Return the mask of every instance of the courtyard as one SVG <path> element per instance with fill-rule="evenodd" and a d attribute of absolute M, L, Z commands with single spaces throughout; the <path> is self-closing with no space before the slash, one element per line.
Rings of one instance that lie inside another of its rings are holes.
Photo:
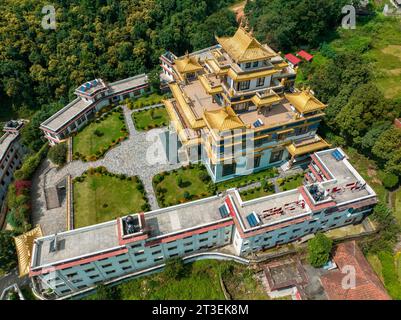
<path fill-rule="evenodd" d="M 90 169 L 83 175 L 74 179 L 73 187 L 74 211 L 74 227 L 78 228 L 92 225 L 112 220 L 130 213 L 135 213 L 149 210 L 147 200 L 142 183 L 137 177 L 128 177 L 124 175 L 116 175 L 108 173 L 105 169 L 100 167 L 95 169 Z"/>
<path fill-rule="evenodd" d="M 163 107 L 159 107 L 155 108 L 152 108 L 132 113 L 132 118 L 137 129 L 138 130 L 144 131 L 160 127 L 164 127 L 168 125 L 169 121 L 168 115 L 166 109 Z"/>

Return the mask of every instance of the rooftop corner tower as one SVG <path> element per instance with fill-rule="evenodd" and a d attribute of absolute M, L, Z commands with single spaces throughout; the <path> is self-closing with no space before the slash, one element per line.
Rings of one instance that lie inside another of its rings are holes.
<path fill-rule="evenodd" d="M 272 166 L 282 165 L 288 160 L 287 166 L 290 166 L 306 157 L 310 153 L 330 146 L 315 133 L 323 116 L 325 105 L 315 98 L 311 91 L 294 89 L 296 71 L 277 53 L 267 45 L 259 43 L 245 28 L 240 27 L 232 37 L 216 37 L 218 45 L 178 57 L 169 52 L 160 57 L 163 72 L 160 79 L 170 87 L 174 98 L 164 101 L 171 120 L 171 130 L 177 133 L 181 147 L 178 153 L 189 161 L 203 161 L 215 182 L 229 179 L 242 174 L 248 174 Z"/>

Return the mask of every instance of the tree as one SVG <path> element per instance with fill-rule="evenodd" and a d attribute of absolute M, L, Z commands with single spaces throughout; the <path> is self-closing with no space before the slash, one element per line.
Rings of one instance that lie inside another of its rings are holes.
<path fill-rule="evenodd" d="M 95 298 L 97 300 L 119 300 L 121 295 L 120 290 L 118 287 L 114 286 L 107 286 L 102 284 L 98 286 L 97 287 Z"/>
<path fill-rule="evenodd" d="M 185 275 L 185 267 L 184 263 L 182 259 L 178 257 L 174 257 L 166 261 L 165 267 L 163 272 L 164 276 L 168 279 L 175 279 L 177 280 L 181 278 Z"/>
<path fill-rule="evenodd" d="M 384 187 L 388 189 L 392 189 L 397 186 L 399 181 L 398 176 L 390 172 L 385 172 L 387 173 L 384 173 L 382 180 Z"/>
<path fill-rule="evenodd" d="M 9 231 L 0 231 L 0 269 L 6 273 L 12 270 L 17 264 L 17 256 L 15 247 L 14 238 L 13 240 L 14 233 Z"/>
<path fill-rule="evenodd" d="M 321 267 L 326 264 L 329 260 L 332 247 L 332 240 L 330 239 L 322 233 L 317 233 L 315 237 L 308 242 L 308 260 L 310 264 L 314 267 Z"/>
<path fill-rule="evenodd" d="M 50 149 L 48 153 L 48 156 L 51 161 L 59 166 L 61 166 L 65 164 L 67 156 L 67 145 L 64 143 L 60 143 Z"/>
<path fill-rule="evenodd" d="M 394 151 L 400 149 L 401 145 L 401 130 L 395 127 L 391 127 L 382 133 L 378 138 L 373 146 L 372 151 L 373 155 L 383 163 L 391 159 L 394 155 Z"/>

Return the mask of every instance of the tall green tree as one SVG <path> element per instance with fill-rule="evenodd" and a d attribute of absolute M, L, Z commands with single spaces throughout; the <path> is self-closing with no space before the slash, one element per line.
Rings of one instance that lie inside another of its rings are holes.
<path fill-rule="evenodd" d="M 0 269 L 5 272 L 8 272 L 12 270 L 17 264 L 17 256 L 15 247 L 14 238 L 13 240 L 14 233 L 13 233 L 9 231 L 0 231 Z"/>
<path fill-rule="evenodd" d="M 326 264 L 329 260 L 332 247 L 332 240 L 322 233 L 317 233 L 314 238 L 310 239 L 308 243 L 308 261 L 312 266 L 317 267 L 321 267 Z"/>

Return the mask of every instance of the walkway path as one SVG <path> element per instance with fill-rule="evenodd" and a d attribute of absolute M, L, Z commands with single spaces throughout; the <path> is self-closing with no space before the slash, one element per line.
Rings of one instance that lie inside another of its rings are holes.
<path fill-rule="evenodd" d="M 63 231 L 62 224 L 65 224 L 65 203 L 63 203 L 63 207 L 51 210 L 46 210 L 46 205 L 44 201 L 44 194 L 43 187 L 47 188 L 55 186 L 69 174 L 73 178 L 79 176 L 90 167 L 104 166 L 109 171 L 113 173 L 139 176 L 143 183 L 145 188 L 151 209 L 154 210 L 159 208 L 152 185 L 152 179 L 154 175 L 163 171 L 169 171 L 178 168 L 182 164 L 170 164 L 166 159 L 159 136 L 166 129 L 156 129 L 146 132 L 137 131 L 131 117 L 132 111 L 124 106 L 124 113 L 128 129 L 130 134 L 129 139 L 125 140 L 119 145 L 108 151 L 102 159 L 94 162 L 72 161 L 59 170 L 52 166 L 48 163 L 43 165 L 37 178 L 34 182 L 34 187 L 35 191 L 34 202 L 33 219 L 35 224 L 40 223 L 45 224 L 43 232 L 46 234 L 50 233 Z M 63 219 L 61 222 L 58 211 L 64 211 Z M 54 226 L 48 227 L 49 223 Z M 54 221 L 48 221 L 54 219 Z"/>

